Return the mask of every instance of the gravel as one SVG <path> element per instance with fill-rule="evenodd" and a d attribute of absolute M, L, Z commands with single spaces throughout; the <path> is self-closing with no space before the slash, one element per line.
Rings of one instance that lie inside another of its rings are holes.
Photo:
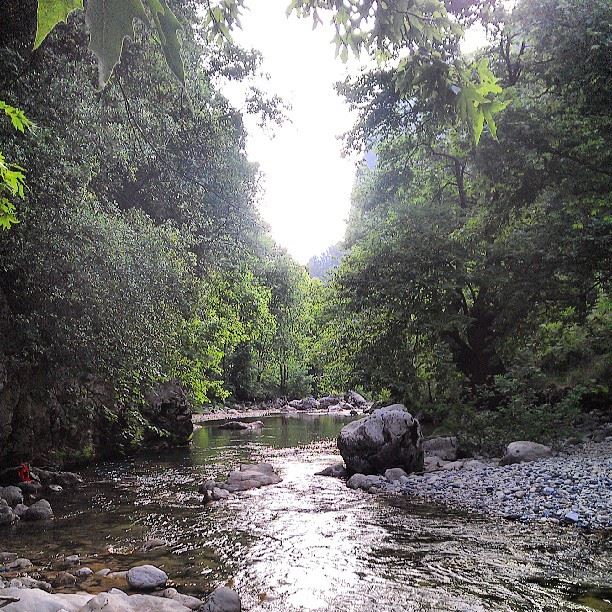
<path fill-rule="evenodd" d="M 400 482 L 385 484 L 384 491 L 400 493 L 419 499 L 523 521 L 547 521 L 574 525 L 585 528 L 612 529 L 612 440 L 600 443 L 587 443 L 567 453 L 547 459 L 501 467 L 493 463 L 471 462 L 462 470 L 433 472 L 422 476 L 411 475 Z"/>

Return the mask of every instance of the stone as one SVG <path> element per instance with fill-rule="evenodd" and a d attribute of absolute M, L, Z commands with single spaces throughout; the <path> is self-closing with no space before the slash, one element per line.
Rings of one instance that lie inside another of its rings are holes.
<path fill-rule="evenodd" d="M 1 498 L 0 501 L 0 526 L 13 524 L 17 519 L 18 521 L 18 516 L 14 512 L 5 499 Z"/>
<path fill-rule="evenodd" d="M 112 589 L 107 593 L 101 593 L 94 597 L 91 595 L 89 601 L 77 612 L 189 612 L 191 609 L 183 605 L 179 602 L 171 599 L 149 595 L 136 594 L 128 596 L 126 593 L 117 589 Z"/>
<path fill-rule="evenodd" d="M 104 568 L 94 573 L 96 576 L 105 577 L 112 573 L 112 571 L 108 568 Z"/>
<path fill-rule="evenodd" d="M 15 561 L 18 557 L 19 556 L 15 553 L 9 552 L 0 552 L 0 564 L 4 564 L 9 563 Z"/>
<path fill-rule="evenodd" d="M 29 588 L 27 589 L 35 588 L 40 589 L 46 592 L 51 592 L 52 586 L 50 583 L 40 580 L 35 579 L 28 576 L 23 576 L 18 579 L 21 583 L 21 586 L 17 588 Z M 13 585 L 13 581 L 11 581 L 11 588 Z"/>
<path fill-rule="evenodd" d="M 14 571 L 22 571 L 27 570 L 33 567 L 32 563 L 29 559 L 25 558 L 17 558 L 17 559 L 9 563 L 7 566 L 8 569 Z"/>
<path fill-rule="evenodd" d="M 59 587 L 74 586 L 77 580 L 75 575 L 71 573 L 63 571 L 57 574 L 53 582 L 55 587 Z"/>
<path fill-rule="evenodd" d="M 182 605 L 191 610 L 199 610 L 205 602 L 197 598 L 183 594 L 177 592 L 177 590 L 173 588 L 168 588 L 161 592 L 159 596 L 175 601 Z"/>
<path fill-rule="evenodd" d="M 341 401 L 341 398 L 336 396 L 324 396 L 318 400 L 320 409 L 327 409 L 332 406 L 338 405 Z"/>
<path fill-rule="evenodd" d="M 53 511 L 48 501 L 44 499 L 41 499 L 30 506 L 24 513 L 22 519 L 28 521 L 49 520 L 53 518 Z"/>
<path fill-rule="evenodd" d="M 260 464 L 246 465 L 241 465 L 239 470 L 231 471 L 225 484 L 220 482 L 218 487 L 226 490 L 232 493 L 274 484 L 277 484 L 283 480 L 275 471 L 271 464 L 264 463 Z"/>
<path fill-rule="evenodd" d="M 78 566 L 80 563 L 80 559 L 79 555 L 76 554 L 74 555 L 65 556 L 64 561 L 67 566 Z"/>
<path fill-rule="evenodd" d="M 74 572 L 74 573 L 77 578 L 86 578 L 90 576 L 95 572 L 88 567 L 82 567 L 78 569 Z"/>
<path fill-rule="evenodd" d="M 0 595 L 4 598 L 14 598 L 14 603 L 10 603 L 2 608 L 2 612 L 59 612 L 63 609 L 67 612 L 80 612 L 82 608 L 92 597 L 92 595 L 86 594 L 50 594 L 43 590 L 35 588 L 29 589 L 8 588 L 0 590 Z"/>
<path fill-rule="evenodd" d="M 165 586 L 168 579 L 167 575 L 163 570 L 147 564 L 148 565 L 137 566 L 130 569 L 127 573 L 127 580 L 129 585 L 133 588 L 143 590 L 153 590 L 157 588 L 161 588 Z"/>
<path fill-rule="evenodd" d="M 352 489 L 360 489 L 368 491 L 374 487 L 383 486 L 385 482 L 381 476 L 375 475 L 366 475 L 357 473 L 350 477 L 347 482 L 347 486 Z"/>
<path fill-rule="evenodd" d="M 458 443 L 458 439 L 454 436 L 440 436 L 425 440 L 423 444 L 423 448 L 426 456 L 435 456 L 445 461 L 454 461 L 457 459 Z"/>
<path fill-rule="evenodd" d="M 23 493 L 19 487 L 10 485 L 6 487 L 0 487 L 0 497 L 6 501 L 9 506 L 14 507 L 18 504 L 23 504 Z"/>
<path fill-rule="evenodd" d="M 200 612 L 241 612 L 241 602 L 237 593 L 228 587 L 222 586 L 214 590 L 200 610 Z"/>
<path fill-rule="evenodd" d="M 406 472 L 401 468 L 391 468 L 386 470 L 384 475 L 387 480 L 391 482 L 399 481 L 402 478 L 407 476 Z"/>
<path fill-rule="evenodd" d="M 373 411 L 370 415 L 347 424 L 341 431 L 337 441 L 338 448 L 344 460 L 348 473 L 380 474 L 389 468 L 401 467 L 408 473 L 423 470 L 424 458 L 421 429 L 418 421 L 399 403 Z"/>
<path fill-rule="evenodd" d="M 580 518 L 579 514 L 575 511 L 571 511 L 564 514 L 563 519 L 567 522 L 571 523 L 575 523 L 579 522 Z"/>
<path fill-rule="evenodd" d="M 213 500 L 217 501 L 228 498 L 230 496 L 230 492 L 225 489 L 215 487 L 215 488 L 212 489 L 211 495 Z"/>
<path fill-rule="evenodd" d="M 147 406 L 143 410 L 144 415 L 154 425 L 161 430 L 170 434 L 169 438 L 165 437 L 160 439 L 160 445 L 184 446 L 189 444 L 193 433 L 192 407 L 187 393 L 180 383 L 172 381 L 158 383 L 153 390 L 146 395 Z"/>
<path fill-rule="evenodd" d="M 506 452 L 499 464 L 503 466 L 518 463 L 534 461 L 552 456 L 552 452 L 550 447 L 537 443 L 529 441 L 518 441 L 510 443 L 507 447 Z"/>
<path fill-rule="evenodd" d="M 50 487 L 70 488 L 82 484 L 83 480 L 81 476 L 73 472 L 65 472 L 45 470 L 38 468 L 31 468 L 31 473 L 36 476 L 41 483 L 46 486 L 51 490 L 55 490 Z"/>
<path fill-rule="evenodd" d="M 218 429 L 225 430 L 258 430 L 264 428 L 264 424 L 262 421 L 246 422 L 234 421 L 230 421 L 219 426 Z"/>
<path fill-rule="evenodd" d="M 60 485 L 55 484 L 51 484 L 47 486 L 48 490 L 53 493 L 58 494 L 63 492 L 63 487 Z"/>
<path fill-rule="evenodd" d="M 354 390 L 350 390 L 346 395 L 345 400 L 350 404 L 354 406 L 362 407 L 368 404 L 365 398 Z"/>
<path fill-rule="evenodd" d="M 144 542 L 141 548 L 142 551 L 147 552 L 151 550 L 163 548 L 167 548 L 168 544 L 165 540 L 154 538 Z"/>
<path fill-rule="evenodd" d="M 318 472 L 314 474 L 316 475 L 329 477 L 344 478 L 347 474 L 346 469 L 343 463 L 336 463 L 336 464 L 329 466 Z"/>

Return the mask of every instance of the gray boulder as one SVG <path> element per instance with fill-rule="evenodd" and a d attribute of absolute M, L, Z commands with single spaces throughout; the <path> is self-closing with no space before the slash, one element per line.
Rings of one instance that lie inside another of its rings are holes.
<path fill-rule="evenodd" d="M 263 463 L 262 464 L 246 465 L 241 465 L 239 470 L 231 471 L 226 482 L 227 483 L 219 483 L 217 488 L 224 489 L 232 493 L 280 483 L 282 479 L 275 471 L 271 464 Z"/>
<path fill-rule="evenodd" d="M 88 594 L 51 594 L 39 589 L 4 588 L 6 589 L 0 589 L 0 596 L 4 598 L 13 598 L 15 601 L 2 608 L 2 612 L 57 612 L 62 609 L 68 612 L 80 612 L 82 608 L 93 597 Z"/>
<path fill-rule="evenodd" d="M 422 444 L 423 439 L 419 422 L 400 403 L 376 410 L 366 417 L 347 424 L 341 431 L 337 441 L 338 448 L 344 460 L 348 473 L 381 474 L 390 468 L 400 467 L 408 473 L 422 471 L 424 456 Z"/>
<path fill-rule="evenodd" d="M 30 506 L 24 513 L 22 519 L 28 521 L 49 520 L 53 518 L 53 511 L 48 501 L 43 499 L 41 499 Z"/>
<path fill-rule="evenodd" d="M 423 444 L 425 455 L 430 456 L 435 456 L 445 461 L 454 461 L 457 459 L 458 441 L 455 436 L 440 436 L 425 440 Z"/>
<path fill-rule="evenodd" d="M 0 498 L 5 499 L 9 506 L 14 507 L 18 504 L 23 504 L 23 494 L 20 488 L 11 485 L 4 488 L 0 487 Z"/>
<path fill-rule="evenodd" d="M 152 590 L 165 587 L 168 577 L 164 571 L 151 565 L 142 565 L 131 568 L 127 573 L 127 580 L 129 585 L 133 588 L 141 590 Z"/>
<path fill-rule="evenodd" d="M 384 475 L 387 480 L 391 482 L 398 481 L 407 476 L 406 472 L 401 468 L 390 468 L 385 471 Z"/>
<path fill-rule="evenodd" d="M 200 610 L 200 612 L 241 612 L 241 602 L 237 593 L 228 587 L 221 586 L 214 590 Z"/>
<path fill-rule="evenodd" d="M 552 451 L 550 447 L 537 443 L 529 441 L 517 441 L 511 443 L 507 446 L 506 453 L 499 463 L 503 466 L 518 463 L 534 461 L 552 456 Z"/>
<path fill-rule="evenodd" d="M 379 487 L 383 487 L 385 482 L 381 476 L 375 475 L 367 475 L 356 473 L 347 481 L 347 486 L 352 489 L 361 489 L 365 491 L 369 491 L 374 488 Z"/>

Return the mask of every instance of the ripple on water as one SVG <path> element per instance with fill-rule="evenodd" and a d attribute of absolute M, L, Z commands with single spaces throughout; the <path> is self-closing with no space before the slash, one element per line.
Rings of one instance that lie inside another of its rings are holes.
<path fill-rule="evenodd" d="M 18 526 L 1 545 L 40 562 L 61 554 L 77 553 L 93 570 L 105 567 L 118 570 L 147 561 L 164 568 L 178 587 L 195 594 L 206 592 L 231 579 L 243 598 L 245 610 L 357 612 L 452 611 L 564 612 L 574 610 L 610 610 L 612 553 L 609 539 L 601 535 L 543 525 L 524 525 L 413 503 L 402 497 L 378 497 L 347 489 L 342 481 L 314 476 L 315 472 L 336 460 L 333 441 L 343 422 L 336 417 L 298 418 L 272 417 L 260 434 L 217 430 L 213 422 L 196 431 L 192 450 L 95 467 L 87 475 L 88 485 L 75 495 L 58 498 L 54 505 L 58 518 L 49 527 Z M 284 478 L 282 484 L 237 495 L 224 502 L 202 507 L 196 483 L 227 472 L 241 462 L 268 460 L 277 466 Z M 144 539 L 166 539 L 171 549 L 145 553 L 138 551 Z M 109 588 L 106 582 L 94 578 L 85 585 L 92 591 Z"/>

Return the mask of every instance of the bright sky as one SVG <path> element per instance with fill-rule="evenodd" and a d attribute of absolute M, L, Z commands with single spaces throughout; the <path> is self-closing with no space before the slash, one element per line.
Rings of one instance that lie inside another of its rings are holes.
<path fill-rule="evenodd" d="M 314 30 L 309 20 L 286 16 L 287 0 L 252 0 L 242 19 L 242 30 L 235 31 L 234 38 L 242 47 L 259 49 L 264 57 L 263 70 L 270 74 L 271 80 L 261 84 L 266 90 L 278 94 L 292 107 L 288 114 L 291 122 L 275 129 L 273 137 L 258 126 L 256 118 L 247 115 L 246 125 L 249 135 L 247 148 L 250 159 L 259 163 L 264 175 L 264 191 L 260 207 L 261 213 L 270 226 L 273 238 L 303 264 L 343 238 L 348 213 L 357 157 L 343 159 L 339 137 L 351 127 L 355 120 L 343 98 L 335 92 L 334 84 L 347 76 L 348 68 L 335 55 L 332 27 L 326 24 Z M 464 51 L 471 51 L 483 42 L 483 33 L 472 31 L 466 36 Z M 239 86 L 228 86 L 224 91 L 236 105 L 241 99 Z M 350 68 L 354 74 L 357 70 L 355 61 Z"/>
<path fill-rule="evenodd" d="M 310 21 L 285 16 L 288 0 L 253 0 L 242 18 L 242 30 L 235 33 L 235 39 L 242 47 L 259 49 L 264 57 L 263 69 L 272 77 L 264 88 L 279 95 L 292 107 L 288 114 L 291 122 L 275 129 L 273 138 L 259 127 L 255 118 L 247 117 L 249 159 L 259 163 L 265 176 L 260 211 L 270 226 L 273 238 L 302 263 L 343 238 L 354 174 L 354 160 L 342 158 L 339 136 L 353 125 L 354 119 L 344 101 L 334 90 L 334 84 L 346 76 L 347 68 L 335 55 L 330 27 L 319 27 L 313 31 Z M 237 95 L 230 89 L 225 92 L 234 101 Z"/>

